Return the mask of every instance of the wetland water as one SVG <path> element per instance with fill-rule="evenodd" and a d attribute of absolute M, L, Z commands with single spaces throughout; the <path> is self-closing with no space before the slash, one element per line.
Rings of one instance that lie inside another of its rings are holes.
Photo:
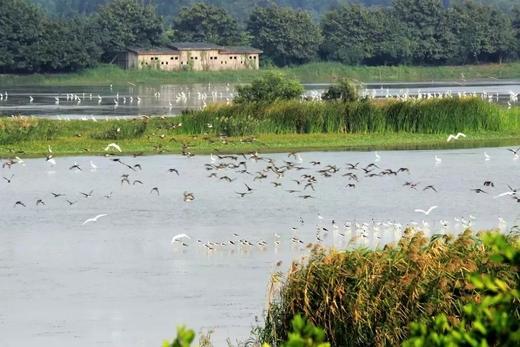
<path fill-rule="evenodd" d="M 235 93 L 233 85 L 226 83 L 212 83 L 210 84 L 166 85 L 150 86 L 79 86 L 69 87 L 29 86 L 0 88 L 1 93 L 7 92 L 7 100 L 3 94 L 0 103 L 0 115 L 8 116 L 13 115 L 31 115 L 49 117 L 98 117 L 113 116 L 118 117 L 146 115 L 175 115 L 187 109 L 199 109 L 205 105 L 217 102 L 226 103 L 233 99 Z M 380 98 L 406 93 L 413 96 L 419 93 L 473 93 L 480 94 L 485 92 L 501 102 L 507 102 L 510 90 L 515 93 L 520 93 L 520 81 L 486 81 L 484 82 L 467 82 L 463 83 L 453 82 L 410 83 L 378 83 L 366 84 L 366 94 Z M 328 85 L 324 84 L 306 84 L 306 95 L 310 97 L 320 95 Z"/>
<path fill-rule="evenodd" d="M 395 224 L 426 223 L 434 230 L 448 229 L 459 233 L 470 221 L 476 229 L 496 227 L 498 223 L 505 230 L 516 225 L 520 205 L 509 196 L 494 199 L 496 195 L 517 187 L 520 161 L 504 148 L 425 151 L 383 151 L 372 173 L 403 168 L 411 170 L 392 175 L 366 177 L 362 170 L 347 170 L 347 163 L 360 162 L 359 169 L 377 160 L 375 152 L 310 152 L 294 158 L 284 154 L 268 154 L 264 160 L 225 159 L 212 161 L 209 156 L 196 156 L 190 159 L 173 155 L 120 158 L 126 164 L 143 166 L 135 171 L 104 157 L 61 157 L 53 168 L 43 159 L 29 159 L 0 171 L 11 182 L 1 179 L 0 190 L 0 345 L 7 347 L 34 345 L 59 347 L 72 346 L 159 346 L 163 339 L 174 337 L 176 324 L 185 324 L 197 331 L 213 329 L 215 346 L 223 346 L 227 337 L 244 340 L 265 306 L 268 281 L 277 261 L 282 260 L 281 270 L 286 270 L 291 261 L 308 254 L 302 243 L 317 242 L 338 247 L 382 245 L 399 237 L 401 228 Z M 266 179 L 255 179 L 268 165 L 267 156 L 285 175 L 279 178 L 270 170 L 265 171 Z M 181 242 L 169 243 L 173 235 L 185 233 L 192 237 Z M 315 176 L 314 187 L 305 189 L 303 175 Z M 427 209 L 433 205 L 439 206 L 427 216 L 413 211 L 418 208 Z M 99 214 L 108 214 L 95 222 L 82 225 L 83 221 Z M 193 193 L 196 199 L 190 203 L 183 200 L 184 191 Z M 244 182 L 254 190 L 242 198 L 236 192 L 247 192 Z M 131 184 L 120 183 L 123 174 L 127 174 Z M 350 173 L 358 175 L 359 183 L 344 175 Z M 245 167 L 239 161 L 246 161 L 248 173 L 237 173 Z M 404 185 L 407 181 L 417 184 L 416 190 Z M 475 194 L 473 188 L 483 188 L 487 193 Z M 432 184 L 438 192 L 422 189 Z M 494 187 L 484 186 L 483 181 L 493 181 Z M 76 162 L 83 170 L 69 169 Z M 159 188 L 160 196 L 150 191 L 155 187 Z M 50 192 L 66 195 L 54 198 Z M 18 200 L 26 205 L 13 207 Z M 176 167 L 180 175 L 168 171 Z M 208 171 L 205 164 L 214 165 Z"/>

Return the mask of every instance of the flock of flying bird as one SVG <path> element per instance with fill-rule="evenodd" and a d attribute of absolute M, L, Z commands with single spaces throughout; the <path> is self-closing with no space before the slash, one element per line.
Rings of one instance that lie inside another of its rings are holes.
<path fill-rule="evenodd" d="M 342 178 L 343 189 L 354 192 L 360 185 L 382 177 L 400 177 L 401 189 L 433 194 L 437 194 L 441 189 L 434 184 L 421 182 L 413 179 L 413 174 L 409 167 L 381 167 L 381 154 L 375 151 L 373 161 L 366 163 L 354 162 L 346 163 L 342 166 L 323 163 L 318 159 L 305 162 L 300 153 L 289 153 L 285 160 L 278 160 L 255 153 L 246 153 L 235 155 L 216 153 L 209 156 L 209 162 L 204 164 L 208 179 L 230 184 L 238 180 L 229 191 L 239 199 L 247 199 L 267 185 L 278 191 L 302 200 L 316 199 L 319 187 L 321 181 L 334 176 Z M 393 234 L 397 240 L 408 225 L 430 232 L 430 225 L 426 222 L 412 222 L 405 225 L 390 221 L 380 222 L 374 221 L 362 223 L 354 221 L 339 223 L 333 218 L 325 218 L 318 214 L 314 238 L 309 241 L 319 243 L 333 241 L 334 245 L 348 245 L 354 243 L 371 241 L 378 244 L 385 234 Z M 252 240 L 234 233 L 225 240 L 213 241 L 195 239 L 184 232 L 173 236 L 171 243 L 176 249 L 198 245 L 209 251 L 221 249 L 249 249 L 254 248 L 265 249 L 270 246 L 278 247 L 284 238 L 275 232 L 270 240 Z M 147 168 L 141 163 L 136 163 L 134 158 L 117 156 L 122 150 L 118 144 L 110 143 L 105 148 L 107 161 L 127 171 L 119 177 L 121 186 L 144 186 L 144 182 L 132 175 Z M 467 188 L 476 194 L 490 194 L 494 199 L 509 198 L 520 204 L 520 190 L 509 185 L 505 192 L 495 193 L 495 183 L 489 180 L 483 180 L 482 185 Z M 3 183 L 10 185 L 17 184 L 17 176 L 8 172 L 14 166 L 25 166 L 25 161 L 18 157 L 1 161 Z M 475 218 L 471 216 L 456 218 L 453 225 L 443 219 L 439 222 L 441 229 L 448 231 L 449 227 L 470 227 Z M 292 227 L 290 231 L 290 241 L 294 247 L 303 248 L 308 240 L 301 235 L 300 227 Z M 91 159 L 88 168 L 84 167 L 76 162 L 67 165 L 68 170 L 80 172 L 85 170 L 96 171 L 98 166 Z M 62 200 L 69 206 L 75 205 L 78 200 L 59 192 L 49 192 L 49 197 Z M 439 207 L 435 205 L 424 208 L 416 208 L 413 213 L 425 217 L 433 213 Z M 108 213 L 102 213 L 82 221 L 81 225 L 93 224 L 107 218 Z M 50 145 L 45 160 L 52 169 L 57 165 Z M 182 198 L 186 204 L 195 200 L 195 193 L 184 191 Z M 45 208 L 46 202 L 44 198 L 38 196 L 33 204 L 34 208 Z M 17 199 L 13 204 L 13 208 L 30 208 L 31 204 Z M 83 199 L 88 199 L 94 196 L 94 189 L 77 194 Z M 181 169 L 173 167 L 167 170 L 168 174 L 179 176 L 183 174 Z M 158 185 L 149 188 L 149 194 L 160 197 L 160 190 Z M 512 160 L 519 160 L 520 149 L 508 149 L 512 154 Z M 466 136 L 461 133 L 448 137 L 448 141 L 455 141 Z M 442 159 L 435 155 L 433 162 L 434 166 L 442 165 Z M 492 158 L 484 151 L 483 160 L 488 162 Z M 112 199 L 113 192 L 103 195 L 103 199 Z M 186 150 L 184 156 L 188 159 L 194 156 Z M 297 222 L 301 226 L 305 224 L 301 216 Z M 499 226 L 505 228 L 505 221 L 499 220 Z"/>

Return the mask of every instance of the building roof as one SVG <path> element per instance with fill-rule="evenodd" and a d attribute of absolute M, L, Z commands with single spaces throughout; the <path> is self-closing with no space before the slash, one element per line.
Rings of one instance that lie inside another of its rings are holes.
<path fill-rule="evenodd" d="M 142 48 L 138 47 L 128 47 L 127 50 L 139 54 L 150 54 L 163 55 L 161 54 L 168 55 L 177 55 L 181 53 L 177 50 L 167 47 Z"/>
<path fill-rule="evenodd" d="M 180 54 L 180 51 L 193 50 L 218 50 L 222 54 L 259 54 L 263 53 L 262 51 L 252 47 L 244 46 L 221 46 L 210 43 L 200 42 L 174 42 L 166 47 L 154 47 L 150 48 L 134 47 L 127 47 L 128 51 L 138 54 L 172 55 L 176 55 Z"/>
<path fill-rule="evenodd" d="M 259 54 L 263 53 L 263 51 L 252 47 L 244 46 L 226 46 L 221 48 L 221 53 L 226 54 Z"/>
<path fill-rule="evenodd" d="M 220 50 L 224 48 L 224 47 L 212 43 L 200 42 L 174 42 L 169 45 L 169 46 L 175 49 L 180 50 Z"/>

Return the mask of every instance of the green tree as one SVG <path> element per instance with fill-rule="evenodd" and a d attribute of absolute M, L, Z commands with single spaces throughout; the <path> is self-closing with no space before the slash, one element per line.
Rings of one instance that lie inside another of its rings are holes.
<path fill-rule="evenodd" d="M 321 37 L 319 27 L 313 23 L 311 16 L 306 12 L 275 6 L 265 8 L 257 8 L 252 12 L 247 24 L 247 28 L 252 38 L 252 45 L 263 50 L 265 54 L 277 65 L 284 65 L 305 63 L 315 58 L 321 41 Z"/>
<path fill-rule="evenodd" d="M 510 17 L 490 7 L 477 4 L 469 1 L 459 5 L 456 5 L 448 11 L 448 15 L 452 33 L 457 37 L 457 51 L 455 63 L 476 63 L 489 61 L 498 62 L 514 56 L 514 52 L 516 43 L 515 34 Z"/>
<path fill-rule="evenodd" d="M 74 71 L 93 66 L 97 64 L 101 54 L 101 48 L 97 45 L 96 34 L 96 30 L 93 26 L 89 17 L 78 17 L 68 21 L 62 20 L 47 20 L 42 31 L 42 43 L 35 55 L 40 71 Z"/>
<path fill-rule="evenodd" d="M 115 0 L 110 3 L 100 8 L 97 13 L 97 23 L 101 40 L 100 44 L 103 50 L 103 61 L 112 61 L 119 52 L 124 51 L 128 46 L 146 47 L 156 45 L 161 43 L 163 31 L 163 24 L 162 17 L 158 16 L 153 5 L 143 5 L 139 0 Z"/>
<path fill-rule="evenodd" d="M 394 14 L 398 20 L 405 24 L 405 34 L 411 42 L 413 57 L 414 62 L 419 63 L 438 64 L 447 62 L 453 55 L 456 43 L 454 35 L 450 32 L 445 11 L 440 0 L 394 0 L 393 5 L 393 10 Z"/>
<path fill-rule="evenodd" d="M 0 3 L 0 72 L 31 72 L 38 71 L 39 67 L 35 59 L 35 53 L 39 51 L 39 48 L 42 43 L 42 32 L 46 18 L 42 12 L 28 1 L 24 0 L 2 0 Z"/>
<path fill-rule="evenodd" d="M 254 80 L 251 85 L 237 86 L 237 96 L 234 101 L 237 103 L 254 102 L 272 102 L 276 100 L 287 100 L 299 97 L 304 91 L 303 86 L 296 80 L 289 78 L 283 74 L 270 72 L 267 73 L 261 78 Z"/>
<path fill-rule="evenodd" d="M 516 46 L 516 50 L 517 58 L 520 58 L 520 5 L 518 5 L 513 8 L 512 13 L 512 25 L 515 36 Z"/>
<path fill-rule="evenodd" d="M 489 60 L 501 63 L 506 59 L 514 57 L 515 50 L 517 43 L 515 36 L 515 32 L 512 25 L 511 18 L 505 14 L 495 9 L 490 9 L 489 13 L 490 25 L 489 23 L 490 33 L 490 43 L 491 49 L 489 53 Z"/>
<path fill-rule="evenodd" d="M 413 42 L 407 34 L 406 25 L 395 17 L 391 9 L 383 8 L 376 8 L 371 11 L 375 24 L 372 43 L 374 46 L 372 57 L 366 59 L 365 62 L 370 65 L 387 65 L 408 64 L 412 63 L 413 55 Z"/>
<path fill-rule="evenodd" d="M 224 9 L 202 3 L 197 3 L 190 7 L 183 7 L 174 21 L 173 26 L 175 38 L 180 41 L 189 41 L 200 42 L 204 41 L 222 45 L 233 45 L 243 43 L 246 41 L 244 33 L 240 28 L 236 20 L 227 13 Z"/>
<path fill-rule="evenodd" d="M 339 81 L 339 82 L 335 84 L 330 86 L 328 90 L 322 95 L 322 100 L 340 100 L 344 102 L 354 101 L 359 99 L 359 95 L 358 86 L 352 81 L 348 79 L 344 78 Z"/>
<path fill-rule="evenodd" d="M 368 58 L 372 57 L 374 53 L 373 35 L 376 25 L 376 19 L 368 8 L 357 5 L 347 5 L 331 11 L 326 14 L 321 23 L 322 31 L 324 39 L 321 49 L 323 55 L 328 59 L 340 61 L 347 64 L 360 64 Z"/>

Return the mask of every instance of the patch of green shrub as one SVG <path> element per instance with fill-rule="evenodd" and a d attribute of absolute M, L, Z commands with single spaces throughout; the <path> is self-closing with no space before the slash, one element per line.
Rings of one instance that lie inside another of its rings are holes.
<path fill-rule="evenodd" d="M 278 100 L 288 100 L 298 98 L 303 93 L 304 89 L 302 85 L 296 80 L 277 72 L 267 72 L 260 78 L 253 81 L 251 85 L 237 86 L 237 96 L 234 101 L 235 103 L 256 102 L 272 102 Z"/>

